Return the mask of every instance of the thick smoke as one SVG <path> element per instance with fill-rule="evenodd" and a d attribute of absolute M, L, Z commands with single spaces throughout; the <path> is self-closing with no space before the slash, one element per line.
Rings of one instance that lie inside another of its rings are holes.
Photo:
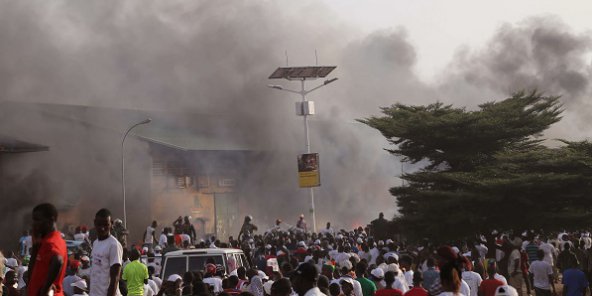
<path fill-rule="evenodd" d="M 82 200 L 89 205 L 82 217 L 88 217 L 101 206 L 109 206 L 120 217 L 120 134 L 129 124 L 150 116 L 155 119 L 151 127 L 165 126 L 207 133 L 228 141 L 242 143 L 262 153 L 256 166 L 242 177 L 246 194 L 243 214 L 253 214 L 259 224 L 267 224 L 279 217 L 290 223 L 309 209 L 308 191 L 296 189 L 295 156 L 305 150 L 301 118 L 294 116 L 294 103 L 299 97 L 267 88 L 269 74 L 277 67 L 285 65 L 287 49 L 290 66 L 315 64 L 314 50 L 319 53 L 319 64 L 339 66 L 334 74 L 340 80 L 311 94 L 309 98 L 316 102 L 318 113 L 310 121 L 312 150 L 321 154 L 322 187 L 316 190 L 318 227 L 329 221 L 344 227 L 365 223 L 380 211 L 391 216 L 396 210 L 388 188 L 398 184 L 396 177 L 400 172 L 399 161 L 381 149 L 388 145 L 379 133 L 353 121 L 379 112 L 378 107 L 395 103 L 424 104 L 439 100 L 447 103 L 475 105 L 484 101 L 503 98 L 516 89 L 536 87 L 551 94 L 563 94 L 569 119 L 554 134 L 567 135 L 569 123 L 584 131 L 585 114 L 569 106 L 584 104 L 590 91 L 589 36 L 576 34 L 556 19 L 532 19 L 520 24 L 503 26 L 483 50 L 464 49 L 456 55 L 437 85 L 428 85 L 419 79 L 414 70 L 417 56 L 404 28 L 386 29 L 363 36 L 316 2 L 236 1 L 181 1 L 149 2 L 137 0 L 119 1 L 9 1 L 0 2 L 0 134 L 50 146 L 50 152 L 1 157 L 1 177 L 12 185 L 0 191 L 5 202 L 0 209 L 13 215 L 3 215 L 2 226 L 13 220 L 19 223 L 35 203 L 45 200 L 66 204 Z M 128 148 L 128 214 L 136 232 L 149 222 L 141 215 L 149 190 L 138 185 L 150 173 L 147 143 L 131 138 Z M 17 231 L 3 227 L 11 241 Z M 280 81 L 283 85 L 297 89 L 299 84 Z M 307 83 L 311 88 L 321 81 Z"/>
<path fill-rule="evenodd" d="M 577 33 L 556 17 L 548 16 L 530 18 L 517 24 L 504 24 L 482 49 L 475 50 L 466 48 L 459 50 L 445 73 L 441 74 L 441 83 L 439 90 L 452 102 L 474 106 L 485 101 L 490 101 L 522 89 L 537 89 L 549 95 L 561 95 L 565 111 L 563 120 L 551 128 L 548 137 L 571 138 L 580 139 L 588 136 L 589 123 L 592 69 L 591 58 L 592 35 L 588 32 L 584 33 Z"/>

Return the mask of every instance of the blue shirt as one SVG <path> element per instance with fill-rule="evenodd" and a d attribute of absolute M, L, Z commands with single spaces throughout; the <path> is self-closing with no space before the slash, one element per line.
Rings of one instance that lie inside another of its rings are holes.
<path fill-rule="evenodd" d="M 562 283 L 564 284 L 564 288 L 567 291 L 566 296 L 579 296 L 583 295 L 584 290 L 588 287 L 589 284 L 584 273 L 580 270 L 575 268 L 566 269 L 563 273 L 563 278 Z"/>
<path fill-rule="evenodd" d="M 424 283 L 423 281 L 423 287 L 427 289 L 430 289 L 432 285 L 436 282 L 436 279 L 439 279 L 439 271 L 435 270 L 434 266 L 427 269 L 423 274 Z"/>

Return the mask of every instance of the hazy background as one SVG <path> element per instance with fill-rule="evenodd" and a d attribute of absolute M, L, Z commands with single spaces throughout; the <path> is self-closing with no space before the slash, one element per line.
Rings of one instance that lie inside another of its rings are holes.
<path fill-rule="evenodd" d="M 267 83 L 279 84 L 297 89 L 299 84 L 266 79 L 277 66 L 315 65 L 315 49 L 319 64 L 339 66 L 330 76 L 340 80 L 311 94 L 318 111 L 311 119 L 312 150 L 321 154 L 322 187 L 316 190 L 318 226 L 330 221 L 345 228 L 366 223 L 381 211 L 391 218 L 396 211 L 394 200 L 387 189 L 401 182 L 396 178 L 401 172 L 400 162 L 383 150 L 388 144 L 377 132 L 353 120 L 377 114 L 380 107 L 394 103 L 427 104 L 437 101 L 474 108 L 485 101 L 499 100 L 520 89 L 536 88 L 549 94 L 560 95 L 565 106 L 564 119 L 547 133 L 550 138 L 582 139 L 590 135 L 591 22 L 582 15 L 591 15 L 590 4 L 536 1 L 511 7 L 508 0 L 480 6 L 470 1 L 447 1 L 445 5 L 436 1 L 244 1 L 114 1 L 32 1 L 0 0 L 0 134 L 50 146 L 50 151 L 2 158 L 2 175 L 13 182 L 2 191 L 0 227 L 12 232 L 37 201 L 88 200 L 88 214 L 108 205 L 118 217 L 121 213 L 119 153 L 121 134 L 130 124 L 145 117 L 166 113 L 168 122 L 153 121 L 150 126 L 167 125 L 185 129 L 205 127 L 231 142 L 239 142 L 270 155 L 248 178 L 248 212 L 255 215 L 257 224 L 267 225 L 279 217 L 293 224 L 300 213 L 309 213 L 308 191 L 296 188 L 295 156 L 305 150 L 301 117 L 294 116 L 294 103 L 299 97 L 267 88 Z M 140 219 L 146 190 L 133 185 L 150 170 L 142 165 L 147 158 L 147 144 L 131 138 L 128 150 L 130 219 Z M 56 113 L 56 104 L 78 106 L 75 112 Z M 87 106 L 110 112 L 97 112 Z M 406 163 L 404 171 L 414 169 Z M 43 103 L 25 106 L 21 103 Z"/>

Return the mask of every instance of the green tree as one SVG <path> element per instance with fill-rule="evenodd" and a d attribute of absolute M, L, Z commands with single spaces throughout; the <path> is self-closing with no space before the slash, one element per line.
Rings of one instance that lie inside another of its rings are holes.
<path fill-rule="evenodd" d="M 562 141 L 563 146 L 552 148 L 543 145 L 542 132 L 559 120 L 562 111 L 558 96 L 546 96 L 534 91 L 529 93 L 520 92 L 500 102 L 491 102 L 479 106 L 478 110 L 471 111 L 438 103 L 425 106 L 410 106 L 398 104 L 382 109 L 384 116 L 367 118 L 360 121 L 380 131 L 395 148 L 386 150 L 407 162 L 425 164 L 420 171 L 402 175 L 407 185 L 391 188 L 390 192 L 397 198 L 400 216 L 396 220 L 409 237 L 426 237 L 442 240 L 460 238 L 491 229 L 525 229 L 579 227 L 591 219 L 592 199 L 588 197 L 592 184 L 592 145 L 587 142 L 572 142 Z"/>

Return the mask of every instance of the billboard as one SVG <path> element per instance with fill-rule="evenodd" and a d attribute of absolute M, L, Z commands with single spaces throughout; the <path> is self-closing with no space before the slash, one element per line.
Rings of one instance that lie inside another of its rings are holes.
<path fill-rule="evenodd" d="M 312 187 L 316 187 L 320 186 L 319 159 L 319 153 L 310 153 L 308 154 L 302 154 L 298 156 L 298 167 L 299 185 L 301 188 Z"/>

